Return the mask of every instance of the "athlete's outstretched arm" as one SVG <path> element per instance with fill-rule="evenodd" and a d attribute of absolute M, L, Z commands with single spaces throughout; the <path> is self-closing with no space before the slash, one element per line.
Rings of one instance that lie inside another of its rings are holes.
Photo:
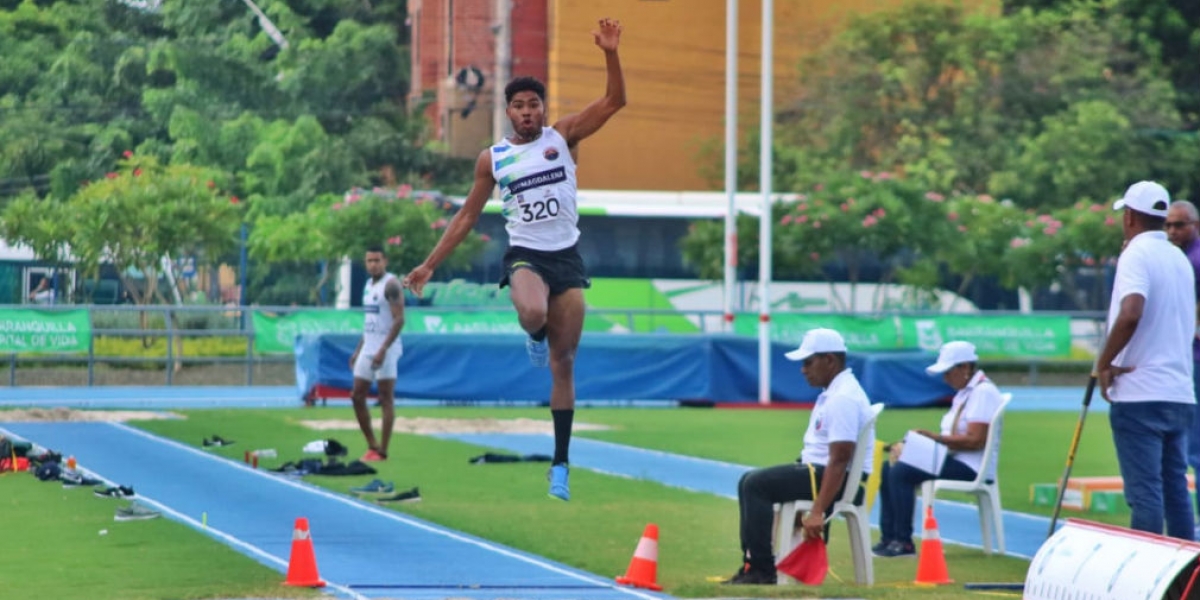
<path fill-rule="evenodd" d="M 495 180 L 492 174 L 490 149 L 485 149 L 478 157 L 475 167 L 473 186 L 467 196 L 463 206 L 452 219 L 437 244 L 422 264 L 412 270 L 403 280 L 404 285 L 413 291 L 417 296 L 421 296 L 423 287 L 439 264 L 448 257 L 474 227 L 478 220 L 495 185 Z"/>
<path fill-rule="evenodd" d="M 569 147 L 574 148 L 578 143 L 596 132 L 619 110 L 626 105 L 626 97 L 624 79 L 617 50 L 621 29 L 619 21 L 605 18 L 599 21 L 599 30 L 593 32 L 596 45 L 604 51 L 606 64 L 607 82 L 605 95 L 587 106 L 579 113 L 565 116 L 552 126 L 566 139 Z"/>

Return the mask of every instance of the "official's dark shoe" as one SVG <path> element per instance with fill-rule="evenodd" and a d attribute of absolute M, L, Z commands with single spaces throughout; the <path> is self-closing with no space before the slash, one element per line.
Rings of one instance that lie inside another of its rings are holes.
<path fill-rule="evenodd" d="M 914 545 L 910 542 L 903 542 L 893 540 L 881 551 L 873 553 L 877 556 L 885 558 L 889 558 L 909 556 L 915 556 L 916 553 Z"/>
<path fill-rule="evenodd" d="M 762 569 L 756 569 L 747 564 L 740 569 L 729 579 L 722 582 L 723 585 L 773 585 L 777 584 L 777 575 L 773 570 L 769 571 Z"/>
<path fill-rule="evenodd" d="M 878 555 L 883 552 L 884 552 L 892 540 L 888 540 L 884 539 L 878 543 L 872 546 L 871 550 L 873 554 Z"/>

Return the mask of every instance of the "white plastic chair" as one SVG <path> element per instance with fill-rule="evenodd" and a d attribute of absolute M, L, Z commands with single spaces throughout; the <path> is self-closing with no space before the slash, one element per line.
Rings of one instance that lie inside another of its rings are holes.
<path fill-rule="evenodd" d="M 832 516 L 842 516 L 847 524 L 856 582 L 861 585 L 872 585 L 874 581 L 872 555 L 870 549 L 870 531 L 869 516 L 864 506 L 855 504 L 854 500 L 860 487 L 864 462 L 874 451 L 875 443 L 872 434 L 872 426 L 884 408 L 884 403 L 871 404 L 871 417 L 860 430 L 847 472 L 846 486 L 842 495 L 833 505 Z M 810 499 L 776 504 L 776 521 L 775 548 L 776 556 L 781 559 L 790 553 L 801 538 L 795 525 L 796 514 L 810 510 L 813 504 Z M 796 580 L 782 573 L 778 573 L 778 585 L 794 584 Z"/>
<path fill-rule="evenodd" d="M 960 481 L 939 479 L 926 481 L 922 486 L 923 509 L 921 514 L 925 514 L 924 508 L 932 505 L 938 492 L 943 491 L 966 493 L 975 496 L 979 510 L 983 549 L 986 555 L 992 553 L 994 538 L 997 553 L 1005 554 L 1005 544 L 1003 518 L 998 480 L 998 469 L 999 449 L 1004 411 L 1012 398 L 1012 394 L 1005 393 L 990 422 L 988 433 L 983 452 L 983 459 L 975 479 L 971 481 Z"/>

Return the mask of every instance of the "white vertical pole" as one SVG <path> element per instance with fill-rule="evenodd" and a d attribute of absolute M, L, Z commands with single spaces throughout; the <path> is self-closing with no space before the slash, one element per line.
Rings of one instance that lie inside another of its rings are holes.
<path fill-rule="evenodd" d="M 760 223 L 759 310 L 759 403 L 770 404 L 771 361 L 770 348 L 770 303 L 769 286 L 772 270 L 772 213 L 771 208 L 773 155 L 772 151 L 773 135 L 773 0 L 762 0 L 761 96 L 760 135 L 761 139 L 760 154 L 760 185 L 762 196 Z"/>
<path fill-rule="evenodd" d="M 726 0 L 726 41 L 725 150 L 724 181 L 727 198 L 727 206 L 724 224 L 724 289 L 723 310 L 724 330 L 728 332 L 732 331 L 733 323 L 734 300 L 736 288 L 737 251 L 736 208 L 737 176 L 737 117 L 738 49 L 738 0 Z"/>
<path fill-rule="evenodd" d="M 493 98 L 492 135 L 493 143 L 498 143 L 505 135 L 508 122 L 505 110 L 506 106 L 504 88 L 511 76 L 511 9 L 510 0 L 495 0 L 495 40 L 494 53 L 495 57 L 493 73 Z"/>

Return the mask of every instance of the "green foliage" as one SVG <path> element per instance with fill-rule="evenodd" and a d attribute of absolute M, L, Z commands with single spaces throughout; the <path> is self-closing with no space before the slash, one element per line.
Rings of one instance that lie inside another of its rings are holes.
<path fill-rule="evenodd" d="M 436 244 L 452 216 L 451 205 L 438 193 L 414 192 L 408 185 L 395 189 L 375 188 L 371 190 L 353 189 L 342 198 L 331 195 L 322 196 L 303 212 L 296 212 L 283 216 L 267 215 L 259 218 L 248 246 L 252 259 L 276 263 L 292 261 L 337 261 L 344 257 L 360 261 L 368 246 L 383 245 L 389 261 L 389 268 L 394 271 L 406 270 L 420 263 Z M 446 262 L 450 268 L 465 267 L 480 254 L 491 239 L 472 230 Z M 318 286 L 320 282 L 315 276 L 310 283 Z M 308 298 L 316 298 L 314 288 Z"/>
<path fill-rule="evenodd" d="M 109 600 L 150 600 L 169 598 L 184 600 L 221 597 L 318 599 L 324 597 L 317 591 L 280 585 L 281 574 L 184 523 L 166 517 L 140 522 L 113 522 L 114 510 L 125 503 L 99 501 L 88 487 L 66 489 L 56 484 L 48 484 L 26 474 L 5 474 L 5 571 L 22 575 L 9 578 L 5 584 L 6 595 L 34 598 Z M 47 556 L 54 556 L 55 568 L 46 569 Z M 81 464 L 90 467 L 88 457 L 78 456 Z M 141 482 L 131 482 L 141 492 Z M 65 453 L 77 451 L 57 447 Z"/>
<path fill-rule="evenodd" d="M 29 240 L 44 255 L 63 259 L 68 246 L 75 265 L 85 277 L 97 277 L 102 262 L 110 262 L 124 278 L 131 268 L 144 273 L 148 281 L 156 281 L 163 255 L 217 255 L 233 247 L 235 240 L 234 234 L 240 222 L 240 209 L 235 200 L 219 190 L 220 173 L 186 165 L 163 167 L 155 158 L 128 154 L 117 171 L 81 189 L 65 201 L 51 199 L 42 201 L 26 196 L 9 205 L 0 217 L 6 234 L 10 239 Z M 148 303 L 158 290 L 129 287 L 138 303 Z M 41 218 L 30 218 L 30 212 L 41 213 Z"/>
<path fill-rule="evenodd" d="M 1161 180 L 1177 197 L 1186 197 L 1200 181 L 1193 166 L 1200 160 L 1200 137 L 1180 132 L 1189 116 L 1179 114 L 1175 89 L 1144 31 L 1149 21 L 1129 18 L 1133 14 L 1156 14 L 1154 28 L 1200 16 L 1194 9 L 1178 9 L 1178 18 L 1164 20 L 1166 12 L 1134 10 L 1132 2 L 1047 2 L 1055 8 L 1013 10 L 1001 16 L 952 4 L 910 3 L 891 11 L 856 17 L 801 64 L 802 92 L 777 119 L 774 172 L 775 190 L 799 193 L 802 201 L 775 209 L 775 278 L 809 278 L 817 269 L 845 268 L 852 283 L 866 258 L 882 260 L 882 281 L 896 279 L 930 291 L 947 275 L 959 277 L 961 293 L 978 277 L 995 277 L 1006 287 L 1039 287 L 1058 282 L 1072 292 L 1079 269 L 1105 266 L 1121 248 L 1119 216 L 1104 207 L 1132 182 L 1143 179 Z M 717 278 L 721 272 L 721 223 L 699 223 L 681 246 L 688 261 L 699 266 L 702 277 Z M 755 220 L 743 216 L 739 223 L 739 259 L 753 261 L 758 234 Z M 757 138 L 751 135 L 739 172 L 739 184 L 753 188 L 757 171 Z M 1151 5 L 1176 4 L 1173 0 L 1154 0 Z"/>
<path fill-rule="evenodd" d="M 846 28 L 801 65 L 803 96 L 790 104 L 796 108 L 780 117 L 777 152 L 790 171 L 779 181 L 792 189 L 804 190 L 836 171 L 852 168 L 895 173 L 934 189 L 1009 198 L 1022 207 L 1068 206 L 1078 200 L 1107 198 L 1137 179 L 1159 178 L 1184 195 L 1192 178 L 1187 164 L 1178 164 L 1178 154 L 1197 144 L 1195 138 L 1154 136 L 1151 132 L 1181 127 L 1173 87 L 1151 55 L 1137 51 L 1130 24 L 1120 13 L 1082 4 L 1055 11 L 1022 11 L 1001 17 L 945 4 L 912 3 L 888 12 L 852 18 Z"/>
<path fill-rule="evenodd" d="M 76 2 L 68 0 L 0 2 L 0 153 L 0 197 L 17 197 L 27 189 L 53 202 L 42 206 L 29 197 L 18 199 L 20 215 L 50 215 L 55 205 L 75 196 L 85 183 L 119 170 L 122 152 L 134 149 L 140 159 L 183 168 L 189 165 L 221 173 L 220 186 L 246 203 L 251 236 L 272 232 L 276 223 L 359 186 L 408 184 L 423 188 L 452 184 L 456 192 L 470 179 L 470 162 L 442 157 L 427 143 L 420 111 L 409 112 L 403 104 L 409 86 L 408 29 L 402 24 L 407 5 L 400 0 L 367 3 L 295 0 L 263 3 L 262 8 L 287 39 L 285 48 L 272 38 L 242 3 L 164 3 L 156 10 L 141 10 L 120 2 Z M 42 232 L 30 224 L 21 232 L 43 259 L 62 259 L 62 247 L 46 241 L 58 220 L 43 216 Z M 218 254 L 214 245 L 210 260 L 230 259 Z"/>

